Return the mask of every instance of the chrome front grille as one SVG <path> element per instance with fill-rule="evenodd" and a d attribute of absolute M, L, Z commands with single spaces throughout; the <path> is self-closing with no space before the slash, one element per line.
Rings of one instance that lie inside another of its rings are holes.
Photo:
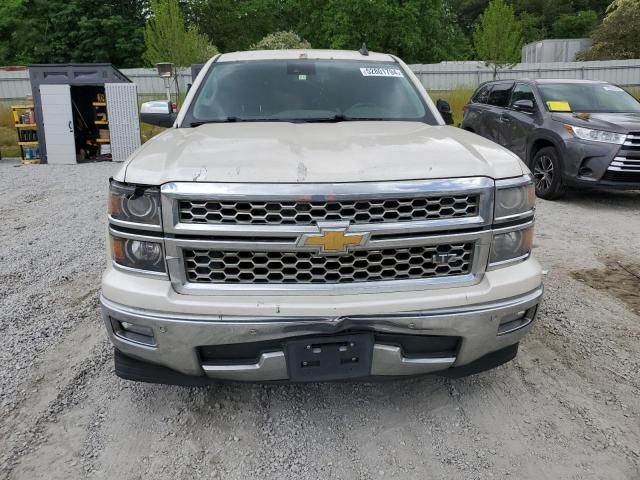
<path fill-rule="evenodd" d="M 367 224 L 401 222 L 471 217 L 478 215 L 479 205 L 479 195 L 440 195 L 426 197 L 331 201 L 256 201 L 182 200 L 178 202 L 180 221 L 184 223 L 250 225 L 311 225 L 317 222 L 334 221 L 347 221 L 353 224 Z"/>
<path fill-rule="evenodd" d="M 640 182 L 640 132 L 637 132 L 628 134 L 625 142 L 620 148 L 616 156 L 608 167 L 603 179 L 608 181 L 633 183 Z"/>
<path fill-rule="evenodd" d="M 321 256 L 311 252 L 293 252 L 271 251 L 264 252 L 242 251 L 198 250 L 185 249 L 183 253 L 187 279 L 193 283 L 274 284 L 332 284 L 415 279 L 425 279 L 470 274 L 474 247 L 472 242 L 374 250 L 357 250 L 345 255 L 333 256 Z"/>
<path fill-rule="evenodd" d="M 333 295 L 345 293 L 377 293 L 472 285 L 480 281 L 487 265 L 491 235 L 495 181 L 486 177 L 384 182 L 269 184 L 177 182 L 164 184 L 161 190 L 164 239 L 168 270 L 174 290 L 182 294 L 205 295 Z"/>
<path fill-rule="evenodd" d="M 610 171 L 623 171 L 640 173 L 640 158 L 636 159 L 632 159 L 624 157 L 615 157 L 611 163 L 608 169 Z"/>

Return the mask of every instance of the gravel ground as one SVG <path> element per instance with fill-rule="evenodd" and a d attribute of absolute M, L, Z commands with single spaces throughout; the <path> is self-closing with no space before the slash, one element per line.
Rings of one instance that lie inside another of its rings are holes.
<path fill-rule="evenodd" d="M 111 351 L 98 312 L 99 277 L 104 264 L 105 182 L 118 166 L 106 163 L 71 166 L 21 166 L 6 161 L 0 162 L 0 463 L 0 478 L 23 479 L 167 479 L 198 478 L 241 479 L 433 479 L 640 479 L 640 257 L 640 193 L 574 192 L 556 204 L 540 201 L 535 252 L 545 268 L 547 292 L 536 327 L 523 343 L 517 360 L 492 371 L 459 381 L 432 377 L 389 382 L 294 385 L 223 385 L 197 389 L 130 383 L 113 376 Z"/>

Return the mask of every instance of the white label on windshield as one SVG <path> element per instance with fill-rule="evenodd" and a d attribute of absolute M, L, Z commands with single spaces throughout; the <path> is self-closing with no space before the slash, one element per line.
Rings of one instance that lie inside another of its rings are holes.
<path fill-rule="evenodd" d="M 603 89 L 609 91 L 622 91 L 623 89 L 619 87 L 615 86 L 604 86 Z"/>
<path fill-rule="evenodd" d="M 363 76 L 391 77 L 403 77 L 402 71 L 396 68 L 376 67 L 364 67 L 359 69 Z"/>

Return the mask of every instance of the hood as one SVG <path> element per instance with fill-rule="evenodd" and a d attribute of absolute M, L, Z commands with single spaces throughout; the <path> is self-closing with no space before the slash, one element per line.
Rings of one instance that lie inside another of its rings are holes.
<path fill-rule="evenodd" d="M 172 181 L 206 182 L 289 183 L 327 183 L 404 180 L 481 176 L 501 178 L 523 175 L 523 166 L 515 155 L 494 143 L 476 135 L 454 127 L 428 125 L 415 122 L 262 123 L 249 123 L 206 124 L 193 128 L 171 128 L 157 136 L 135 152 L 124 166 L 119 179 L 131 183 L 158 185 Z"/>
<path fill-rule="evenodd" d="M 576 126 L 609 131 L 617 133 L 623 133 L 636 132 L 640 131 L 640 112 L 635 113 L 589 113 L 588 119 L 582 119 L 575 117 L 573 113 L 553 113 L 552 118 L 558 121 Z"/>

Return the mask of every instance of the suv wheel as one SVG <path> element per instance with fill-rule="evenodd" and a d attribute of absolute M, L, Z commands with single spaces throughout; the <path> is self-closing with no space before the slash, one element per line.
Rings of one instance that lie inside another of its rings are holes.
<path fill-rule="evenodd" d="M 549 200 L 557 199 L 565 193 L 565 187 L 562 182 L 559 159 L 555 147 L 546 147 L 539 150 L 533 159 L 531 169 L 533 173 L 535 181 L 535 190 L 538 197 Z"/>

